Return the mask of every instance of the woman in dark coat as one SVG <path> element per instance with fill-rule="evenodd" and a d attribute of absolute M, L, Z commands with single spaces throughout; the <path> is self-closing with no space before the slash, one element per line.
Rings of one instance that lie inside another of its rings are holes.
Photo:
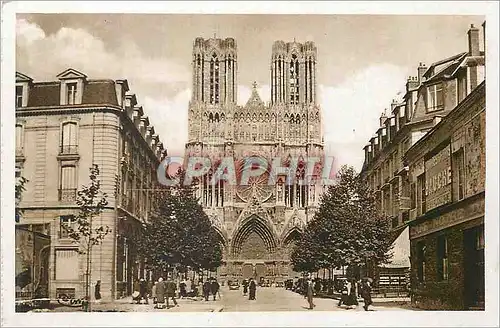
<path fill-rule="evenodd" d="M 246 296 L 248 292 L 248 283 L 246 279 L 244 279 L 242 283 L 243 287 L 243 296 Z"/>
<path fill-rule="evenodd" d="M 363 307 L 365 311 L 368 311 L 368 307 L 373 303 L 371 296 L 371 289 L 370 282 L 366 280 L 363 280 L 361 284 L 361 297 L 362 297 L 364 301 L 364 305 Z"/>
<path fill-rule="evenodd" d="M 101 287 L 101 280 L 97 280 L 95 287 L 95 296 L 94 294 L 96 302 L 100 302 L 101 298 L 101 291 L 100 293 Z"/>
<path fill-rule="evenodd" d="M 249 287 L 249 300 L 255 300 L 256 298 L 256 285 L 255 281 L 251 278 L 250 280 Z"/>
<path fill-rule="evenodd" d="M 157 304 L 157 308 L 164 308 L 165 304 L 165 299 L 166 287 L 162 277 L 160 279 L 159 277 L 158 282 L 156 285 L 156 292 Z"/>

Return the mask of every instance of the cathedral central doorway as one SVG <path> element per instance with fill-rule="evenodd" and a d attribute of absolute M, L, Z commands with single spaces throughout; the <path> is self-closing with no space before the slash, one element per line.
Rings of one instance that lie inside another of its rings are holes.
<path fill-rule="evenodd" d="M 235 262 L 232 274 L 237 277 L 238 276 L 242 279 L 248 279 L 253 278 L 258 282 L 263 279 L 270 280 L 274 280 L 274 270 L 273 266 L 277 245 L 276 239 L 272 231 L 263 219 L 253 214 L 242 224 L 234 236 L 232 246 L 232 258 Z"/>

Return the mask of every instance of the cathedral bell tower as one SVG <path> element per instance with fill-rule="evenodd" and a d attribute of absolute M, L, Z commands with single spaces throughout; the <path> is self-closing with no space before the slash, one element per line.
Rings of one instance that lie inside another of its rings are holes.
<path fill-rule="evenodd" d="M 307 105 L 316 103 L 316 66 L 317 50 L 314 42 L 308 41 L 303 44 L 295 41 L 287 43 L 280 41 L 275 41 L 272 48 L 271 73 L 271 100 L 272 104 L 279 104 L 294 105 L 305 104 Z"/>
<path fill-rule="evenodd" d="M 199 37 L 194 40 L 192 63 L 192 93 L 188 118 L 189 123 L 188 132 L 189 143 L 219 144 L 231 138 L 230 122 L 237 102 L 237 46 L 234 38 L 212 38 L 206 39 Z"/>
<path fill-rule="evenodd" d="M 216 38 L 204 39 L 199 37 L 195 39 L 193 50 L 193 60 L 192 64 L 193 70 L 193 76 L 192 101 L 213 105 L 217 105 L 236 104 L 237 98 L 237 50 L 236 41 L 232 38 L 220 39 Z"/>

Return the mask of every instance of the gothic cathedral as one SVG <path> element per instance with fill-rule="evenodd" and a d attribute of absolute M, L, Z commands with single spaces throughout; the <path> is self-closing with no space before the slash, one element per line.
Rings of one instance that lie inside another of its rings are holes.
<path fill-rule="evenodd" d="M 254 83 L 252 93 L 245 106 L 237 106 L 238 67 L 237 44 L 234 38 L 221 39 L 217 38 L 204 39 L 199 37 L 194 41 L 192 63 L 193 75 L 192 98 L 189 105 L 188 124 L 188 142 L 186 146 L 186 158 L 193 156 L 207 156 L 215 167 L 224 157 L 232 157 L 235 163 L 241 163 L 243 158 L 254 156 L 266 159 L 270 164 L 274 158 L 280 158 L 282 166 L 287 166 L 296 158 L 297 177 L 304 177 L 306 170 L 305 162 L 309 157 L 323 158 L 323 147 L 321 113 L 317 101 L 316 67 L 317 59 L 317 50 L 313 42 L 304 43 L 276 41 L 273 45 L 270 67 L 271 85 L 271 101 L 267 105 L 262 101 Z M 223 265 L 218 271 L 218 276 L 223 280 L 245 279 L 250 278 L 279 282 L 297 276 L 290 264 L 290 253 L 305 224 L 311 219 L 317 207 L 322 188 L 319 184 L 306 184 L 295 182 L 291 184 L 284 183 L 286 177 L 278 176 L 273 186 L 268 183 L 269 171 L 253 179 L 246 185 L 232 185 L 224 181 L 210 183 L 214 168 L 199 184 L 197 192 L 201 202 L 219 235 L 224 248 Z M 235 164 L 236 176 L 241 171 L 242 165 Z"/>

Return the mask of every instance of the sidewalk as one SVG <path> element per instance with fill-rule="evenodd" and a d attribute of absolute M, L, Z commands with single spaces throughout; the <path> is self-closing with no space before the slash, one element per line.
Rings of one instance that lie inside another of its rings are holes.
<path fill-rule="evenodd" d="M 124 297 L 126 298 L 119 299 L 112 302 L 100 303 L 92 303 L 92 312 L 220 312 L 222 309 L 221 300 L 211 301 L 187 299 L 176 299 L 179 306 L 173 306 L 172 302 L 169 302 L 170 307 L 167 309 L 155 309 L 155 305 L 151 302 L 148 304 L 137 304 L 133 302 L 131 297 Z M 51 312 L 82 312 L 82 308 L 78 308 L 59 306 L 52 310 Z"/>

